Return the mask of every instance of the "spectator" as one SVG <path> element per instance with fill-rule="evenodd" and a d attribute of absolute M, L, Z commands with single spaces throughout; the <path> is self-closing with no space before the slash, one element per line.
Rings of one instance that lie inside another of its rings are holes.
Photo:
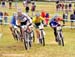
<path fill-rule="evenodd" d="M 59 10 L 61 10 L 62 6 L 61 2 L 60 4 L 59 2 Z"/>
<path fill-rule="evenodd" d="M 65 4 L 65 11 L 68 15 L 68 4 Z"/>
<path fill-rule="evenodd" d="M 18 0 L 15 0 L 15 5 L 14 5 L 16 9 L 18 6 Z"/>
<path fill-rule="evenodd" d="M 5 8 L 5 3 L 6 5 L 5 0 L 2 0 L 2 4 L 1 2 L 3 8 L 4 6 Z"/>
<path fill-rule="evenodd" d="M 46 14 L 44 10 L 42 10 L 41 15 L 41 17 L 45 18 Z"/>
<path fill-rule="evenodd" d="M 6 25 L 8 22 L 8 13 L 6 12 L 4 12 L 4 21 Z"/>
<path fill-rule="evenodd" d="M 25 9 L 27 14 L 28 12 L 29 14 L 29 5 L 27 5 Z"/>
<path fill-rule="evenodd" d="M 12 1 L 10 0 L 9 3 L 9 9 L 13 8 L 12 7 Z"/>
<path fill-rule="evenodd" d="M 59 7 L 60 8 L 58 3 L 56 6 L 56 11 L 59 11 Z"/>
<path fill-rule="evenodd" d="M 46 13 L 45 20 L 45 24 L 47 27 L 49 19 L 50 18 L 49 13 Z"/>
<path fill-rule="evenodd" d="M 63 25 L 65 25 L 65 21 L 66 22 L 68 18 L 68 14 L 67 13 L 63 13 Z"/>
<path fill-rule="evenodd" d="M 59 0 L 56 0 L 56 4 L 60 3 L 59 2 Z"/>
<path fill-rule="evenodd" d="M 56 5 L 56 11 L 60 11 L 62 4 L 61 5 L 60 3 Z"/>
<path fill-rule="evenodd" d="M 69 6 L 69 11 L 72 11 L 72 3 L 70 1 Z"/>
<path fill-rule="evenodd" d="M 41 17 L 45 19 L 46 14 L 44 10 L 42 10 L 41 15 Z M 44 21 L 41 22 L 44 24 Z"/>
<path fill-rule="evenodd" d="M 71 24 L 71 28 L 72 28 L 74 21 L 73 23 L 74 17 L 73 19 L 73 14 L 70 15 Z"/>
<path fill-rule="evenodd" d="M 3 16 L 3 12 L 0 11 L 0 25 L 2 25 L 3 19 L 2 21 Z"/>
<path fill-rule="evenodd" d="M 64 10 L 64 3 L 61 4 L 62 10 Z"/>
<path fill-rule="evenodd" d="M 23 6 L 25 7 L 27 5 L 26 1 L 23 1 Z"/>
<path fill-rule="evenodd" d="M 24 0 L 23 3 L 24 8 L 25 7 L 29 5 L 28 4 L 27 0 Z"/>
<path fill-rule="evenodd" d="M 31 10 L 32 12 L 32 16 L 34 16 L 34 14 L 36 6 L 35 2 L 32 2 L 32 6 Z"/>

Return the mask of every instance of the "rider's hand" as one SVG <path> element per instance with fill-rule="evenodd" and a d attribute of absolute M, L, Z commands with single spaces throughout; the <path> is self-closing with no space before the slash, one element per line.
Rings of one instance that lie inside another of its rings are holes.
<path fill-rule="evenodd" d="M 64 24 L 61 26 L 66 26 Z"/>
<path fill-rule="evenodd" d="M 59 23 L 57 26 L 61 26 Z"/>

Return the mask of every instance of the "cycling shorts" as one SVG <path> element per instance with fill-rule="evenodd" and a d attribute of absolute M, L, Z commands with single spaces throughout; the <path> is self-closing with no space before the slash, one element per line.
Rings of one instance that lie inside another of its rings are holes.
<path fill-rule="evenodd" d="M 35 28 L 39 28 L 39 27 L 41 23 L 35 23 Z"/>

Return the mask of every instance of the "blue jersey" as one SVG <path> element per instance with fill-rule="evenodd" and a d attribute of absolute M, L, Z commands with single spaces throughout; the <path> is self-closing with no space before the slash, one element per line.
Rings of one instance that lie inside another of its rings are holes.
<path fill-rule="evenodd" d="M 53 27 L 59 26 L 58 25 L 59 23 L 53 20 L 50 21 L 50 26 Z"/>
<path fill-rule="evenodd" d="M 12 25 L 16 25 L 16 20 L 14 16 L 12 16 L 11 23 Z"/>
<path fill-rule="evenodd" d="M 56 17 L 58 17 L 56 14 L 50 21 L 49 25 L 52 27 L 55 27 L 59 25 L 59 24 L 56 20 L 55 22 Z"/>

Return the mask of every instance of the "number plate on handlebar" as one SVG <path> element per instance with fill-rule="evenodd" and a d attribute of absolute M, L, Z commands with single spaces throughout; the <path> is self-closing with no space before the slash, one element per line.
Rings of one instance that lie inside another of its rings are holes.
<path fill-rule="evenodd" d="M 63 27 L 59 26 L 58 25 L 57 30 L 61 30 L 62 28 Z"/>

